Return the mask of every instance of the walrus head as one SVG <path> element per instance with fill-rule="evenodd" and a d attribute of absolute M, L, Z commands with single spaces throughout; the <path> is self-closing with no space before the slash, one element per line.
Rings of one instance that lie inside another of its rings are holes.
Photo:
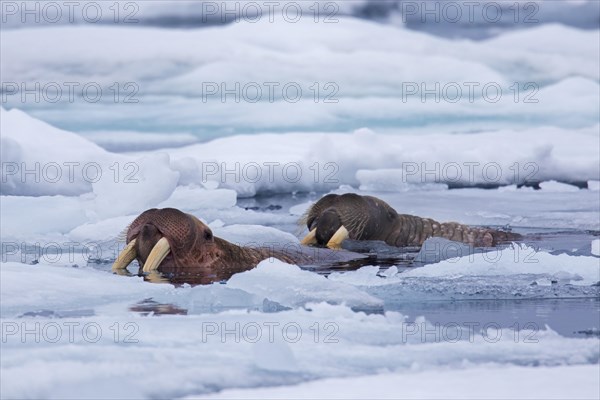
<path fill-rule="evenodd" d="M 362 196 L 352 193 L 342 195 L 330 194 L 322 198 L 310 208 L 306 216 L 306 222 L 309 232 L 307 236 L 302 240 L 302 244 L 325 246 L 334 249 L 341 249 L 341 244 L 345 239 L 366 240 L 385 234 L 397 223 L 397 212 L 382 200 L 369 196 Z"/>
<path fill-rule="evenodd" d="M 126 239 L 127 245 L 118 257 L 113 266 L 113 271 L 123 270 L 136 258 L 145 273 L 158 271 L 164 274 L 179 274 L 191 271 L 209 276 L 212 263 L 220 257 L 220 250 L 210 229 L 196 217 L 171 208 L 163 209 L 150 209 L 139 215 L 129 226 Z"/>

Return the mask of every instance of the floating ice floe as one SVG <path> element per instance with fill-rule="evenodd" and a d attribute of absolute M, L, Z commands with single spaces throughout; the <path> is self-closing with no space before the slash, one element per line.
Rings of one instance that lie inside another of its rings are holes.
<path fill-rule="evenodd" d="M 521 275 L 542 276 L 558 281 L 565 281 L 572 285 L 588 286 L 600 282 L 600 265 L 597 258 L 592 256 L 572 256 L 565 254 L 553 255 L 524 245 L 514 244 L 508 248 L 483 251 L 475 251 L 467 246 L 459 243 L 445 241 L 440 244 L 431 240 L 428 250 L 425 244 L 422 250 L 424 260 L 428 256 L 440 257 L 445 260 L 399 273 L 389 274 L 385 277 L 379 276 L 379 267 L 363 267 L 357 271 L 332 273 L 328 279 L 363 286 L 393 284 L 400 283 L 408 278 L 439 278 L 448 280 L 472 277 L 477 277 L 491 281 L 495 278 Z"/>
<path fill-rule="evenodd" d="M 3 187 L 4 195 L 71 195 L 92 194 L 94 212 L 100 217 L 109 217 L 138 212 L 161 203 L 193 209 L 192 197 L 199 196 L 197 209 L 224 197 L 213 192 L 192 192 L 192 187 L 235 189 L 238 198 L 264 193 L 291 193 L 299 191 L 328 191 L 343 185 L 362 185 L 364 190 L 405 191 L 416 190 L 443 189 L 447 184 L 468 186 L 520 184 L 527 180 L 597 181 L 600 154 L 597 148 L 597 126 L 570 132 L 557 128 L 538 128 L 521 131 L 502 131 L 473 134 L 443 134 L 390 136 L 363 129 L 350 133 L 311 133 L 235 136 L 180 148 L 126 155 L 110 153 L 74 134 L 57 129 L 16 110 L 2 111 L 3 139 L 8 143 L 2 156 L 3 162 L 13 169 L 5 171 L 7 182 Z M 477 153 L 455 150 L 458 148 L 478 148 Z M 26 170 L 41 170 L 34 176 L 26 175 Z M 546 183 L 547 189 L 556 191 L 556 184 Z M 190 186 L 173 194 L 177 186 Z M 231 199 L 217 203 L 232 204 Z M 56 171 L 61 179 L 53 179 Z M 53 148 L 51 152 L 43 151 L 47 147 Z M 67 143 L 74 136 L 77 140 Z M 117 201 L 125 197 L 128 201 Z"/>

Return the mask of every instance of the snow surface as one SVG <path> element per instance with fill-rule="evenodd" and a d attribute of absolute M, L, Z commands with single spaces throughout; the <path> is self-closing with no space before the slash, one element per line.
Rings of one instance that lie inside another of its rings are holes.
<path fill-rule="evenodd" d="M 273 399 L 295 398 L 300 399 L 391 399 L 505 399 L 513 398 L 526 399 L 597 399 L 600 395 L 600 390 L 597 386 L 597 381 L 591 377 L 600 372 L 599 366 L 553 367 L 526 368 L 517 366 L 500 368 L 492 364 L 477 368 L 466 368 L 444 371 L 443 376 L 437 371 L 425 371 L 381 374 L 373 376 L 364 376 L 348 378 L 332 378 L 291 386 L 251 389 L 229 389 L 213 395 L 187 397 L 187 399 L 246 399 L 250 398 Z M 549 382 L 566 380 L 570 383 L 558 389 Z M 428 389 L 433 386 L 441 389 L 435 393 Z M 521 383 L 507 385 L 507 381 Z M 472 378 L 477 375 L 476 383 Z"/>

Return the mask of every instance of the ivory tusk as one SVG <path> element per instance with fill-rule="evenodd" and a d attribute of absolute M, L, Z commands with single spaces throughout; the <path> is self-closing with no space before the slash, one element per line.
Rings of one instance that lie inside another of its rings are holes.
<path fill-rule="evenodd" d="M 112 271 L 115 272 L 126 269 L 131 262 L 136 258 L 136 254 L 135 245 L 137 239 L 133 239 L 128 243 L 118 256 L 113 265 L 112 266 Z"/>
<path fill-rule="evenodd" d="M 126 269 L 117 269 L 112 271 L 114 274 L 122 276 L 132 276 L 132 274 Z"/>
<path fill-rule="evenodd" d="M 315 244 L 317 243 L 316 236 L 316 228 L 315 228 L 309 232 L 304 238 L 301 242 L 302 245 L 306 245 Z"/>
<path fill-rule="evenodd" d="M 348 238 L 349 234 L 348 230 L 342 225 L 334 234 L 331 238 L 327 244 L 327 247 L 331 249 L 341 249 L 341 244 L 344 240 Z"/>
<path fill-rule="evenodd" d="M 163 237 L 157 242 L 151 251 L 143 267 L 143 272 L 150 272 L 158 269 L 158 267 L 160 264 L 169 253 L 170 251 L 170 246 L 166 238 Z"/>

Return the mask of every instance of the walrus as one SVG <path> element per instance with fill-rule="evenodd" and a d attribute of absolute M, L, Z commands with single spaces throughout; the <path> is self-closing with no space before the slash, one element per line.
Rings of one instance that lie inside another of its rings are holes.
<path fill-rule="evenodd" d="M 301 243 L 305 245 L 313 245 L 326 246 L 332 249 L 340 249 L 343 241 L 347 239 L 358 240 L 380 240 L 391 246 L 401 247 L 410 246 L 421 246 L 428 237 L 442 237 L 453 241 L 462 242 L 477 247 L 494 247 L 500 243 L 522 238 L 519 234 L 492 229 L 468 226 L 454 222 L 440 223 L 432 219 L 398 213 L 392 207 L 382 200 L 375 197 L 349 193 L 340 195 L 333 194 L 326 195 L 314 204 L 305 215 L 305 221 L 309 232 Z"/>
<path fill-rule="evenodd" d="M 351 259 L 362 258 L 362 255 L 349 252 L 341 257 L 322 252 L 302 251 L 301 246 L 306 250 L 311 250 L 304 246 L 290 244 L 281 250 L 271 247 L 248 247 L 240 246 L 214 236 L 210 228 L 194 216 L 173 208 L 147 210 L 138 216 L 129 226 L 126 233 L 126 246 L 119 254 L 112 267 L 113 272 L 119 274 L 127 274 L 126 267 L 137 258 L 141 270 L 151 281 L 160 282 L 206 284 L 227 280 L 234 274 L 252 269 L 262 261 L 272 257 L 288 263 L 307 265 L 317 265 L 325 261 L 343 261 L 344 257 Z"/>

